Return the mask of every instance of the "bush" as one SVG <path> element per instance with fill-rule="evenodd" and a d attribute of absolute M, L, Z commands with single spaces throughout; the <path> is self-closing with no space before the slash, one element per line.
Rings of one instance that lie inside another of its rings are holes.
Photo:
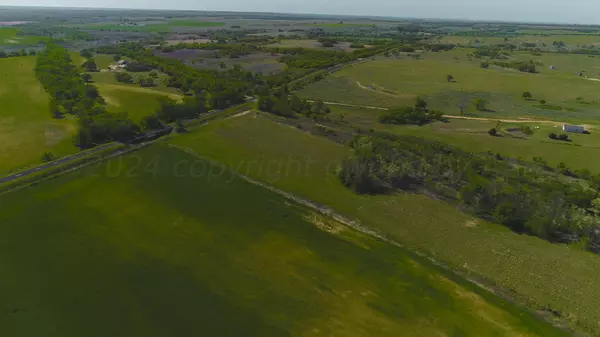
<path fill-rule="evenodd" d="M 480 64 L 481 68 L 487 69 L 488 67 L 489 69 L 489 63 L 487 62 L 483 62 Z"/>
<path fill-rule="evenodd" d="M 486 104 L 487 106 L 487 101 L 483 99 L 475 99 L 473 102 L 473 104 L 478 111 L 484 111 L 487 109 Z"/>
<path fill-rule="evenodd" d="M 322 47 L 326 47 L 329 48 L 334 46 L 334 44 L 333 43 L 329 41 L 326 41 L 322 43 Z"/>
<path fill-rule="evenodd" d="M 546 104 L 546 100 L 540 100 L 540 102 L 539 100 L 540 104 Z"/>
<path fill-rule="evenodd" d="M 454 82 L 455 80 L 454 76 L 450 74 L 448 74 L 447 77 L 447 81 L 450 82 Z"/>
<path fill-rule="evenodd" d="M 522 97 L 526 99 L 530 99 L 532 98 L 532 94 L 529 92 L 524 92 L 522 95 Z"/>
<path fill-rule="evenodd" d="M 490 135 L 495 137 L 496 136 L 498 135 L 498 132 L 496 128 L 492 128 L 488 131 L 488 135 L 489 133 Z"/>
<path fill-rule="evenodd" d="M 362 44 L 356 43 L 352 43 L 351 45 L 350 43 L 350 48 L 359 49 L 364 48 L 364 45 Z"/>
<path fill-rule="evenodd" d="M 529 126 L 521 126 L 520 130 L 522 130 L 520 131 L 527 135 L 532 135 L 534 133 L 533 129 Z"/>
<path fill-rule="evenodd" d="M 558 139 L 558 137 L 556 133 L 550 133 L 548 136 L 549 138 L 554 140 Z"/>
<path fill-rule="evenodd" d="M 115 77 L 118 82 L 123 83 L 133 83 L 134 81 L 132 75 L 126 72 L 118 72 L 120 73 L 115 73 Z"/>
<path fill-rule="evenodd" d="M 558 136 L 558 140 L 564 141 L 568 141 L 569 140 L 569 136 L 566 134 L 561 134 Z"/>
<path fill-rule="evenodd" d="M 55 158 L 55 156 L 50 152 L 45 152 L 42 156 L 42 162 L 49 162 L 54 160 Z"/>

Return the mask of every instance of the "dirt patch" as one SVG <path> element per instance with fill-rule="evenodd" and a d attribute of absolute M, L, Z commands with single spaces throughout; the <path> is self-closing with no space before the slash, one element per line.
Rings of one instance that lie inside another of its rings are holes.
<path fill-rule="evenodd" d="M 75 126 L 70 123 L 46 123 L 44 135 L 45 139 L 45 146 L 50 147 L 56 145 L 65 139 L 69 137 L 74 134 L 76 130 Z"/>
<path fill-rule="evenodd" d="M 470 220 L 469 220 L 464 223 L 464 227 L 469 228 L 473 228 L 478 227 L 478 223 L 477 219 L 472 219 Z"/>
<path fill-rule="evenodd" d="M 345 226 L 329 218 L 323 216 L 317 213 L 313 213 L 305 216 L 305 219 L 316 226 L 318 228 L 329 233 L 335 234 L 339 233 L 345 229 Z"/>

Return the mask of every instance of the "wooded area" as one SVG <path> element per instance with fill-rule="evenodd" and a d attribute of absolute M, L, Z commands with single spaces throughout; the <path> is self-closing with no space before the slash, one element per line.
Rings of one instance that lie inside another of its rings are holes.
<path fill-rule="evenodd" d="M 542 163 L 530 164 L 497 155 L 483 156 L 464 151 L 449 145 L 409 136 L 394 136 L 388 134 L 377 136 L 359 136 L 351 144 L 355 152 L 353 156 L 342 163 L 338 176 L 342 183 L 356 192 L 368 194 L 390 193 L 397 189 L 420 191 L 451 202 L 487 220 L 501 224 L 516 232 L 530 234 L 554 242 L 571 244 L 580 242 L 590 251 L 600 254 L 600 200 L 598 190 L 600 186 L 600 176 L 578 177 L 579 184 L 570 183 L 575 179 L 572 172 L 565 167 L 556 172 Z"/>

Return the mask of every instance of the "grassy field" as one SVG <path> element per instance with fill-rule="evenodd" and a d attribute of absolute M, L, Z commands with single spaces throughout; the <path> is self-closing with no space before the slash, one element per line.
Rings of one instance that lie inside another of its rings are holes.
<path fill-rule="evenodd" d="M 172 20 L 167 22 L 161 22 L 137 25 L 124 25 L 116 22 L 96 23 L 79 25 L 82 29 L 97 30 L 129 31 L 134 32 L 171 32 L 174 28 L 183 27 L 194 28 L 192 27 L 204 28 L 221 27 L 226 24 L 223 22 L 215 22 L 211 21 L 207 22 L 203 21 L 187 20 Z"/>
<path fill-rule="evenodd" d="M 48 97 L 34 75 L 35 57 L 19 57 L 13 58 L 0 59 L 0 78 L 3 78 L 0 85 L 0 148 L 0 176 L 11 170 L 40 162 L 43 153 L 48 151 L 58 156 L 69 154 L 78 150 L 73 144 L 72 137 L 76 131 L 76 124 L 74 120 L 70 119 L 57 120 L 52 118 L 48 108 Z"/>
<path fill-rule="evenodd" d="M 334 175 L 335 166 L 349 154 L 349 149 L 284 125 L 275 123 L 261 115 L 250 114 L 202 127 L 195 132 L 175 138 L 172 142 L 224 163 L 238 171 L 333 208 L 360 221 L 363 225 L 377 230 L 415 250 L 423 252 L 473 277 L 482 277 L 507 291 L 509 295 L 539 308 L 550 307 L 579 328 L 600 331 L 600 299 L 596 294 L 600 277 L 596 272 L 600 266 L 598 256 L 572 248 L 552 244 L 536 238 L 515 234 L 500 226 L 487 223 L 460 212 L 448 204 L 417 194 L 401 194 L 378 196 L 358 196 L 343 187 Z M 481 138 L 471 138 L 471 143 L 478 143 Z"/>
<path fill-rule="evenodd" d="M 141 87 L 137 84 L 125 84 L 117 82 L 115 78 L 115 73 L 104 71 L 100 72 L 92 73 L 92 77 L 95 84 L 106 101 L 111 112 L 127 112 L 132 120 L 138 122 L 143 117 L 153 114 L 158 106 L 156 99 L 161 96 L 166 96 L 179 101 L 182 97 L 175 89 L 164 86 L 163 80 L 167 75 L 160 73 L 158 78 L 154 81 L 157 83 L 157 87 L 145 88 Z M 140 73 L 130 73 L 135 77 L 141 76 L 148 77 L 149 72 L 144 72 Z"/>
<path fill-rule="evenodd" d="M 18 36 L 19 29 L 15 28 L 4 27 L 0 27 L 0 46 L 26 46 L 38 44 L 39 43 L 50 39 L 46 37 L 30 36 Z"/>
<path fill-rule="evenodd" d="M 199 336 L 281 336 L 285 335 L 422 336 L 444 335 L 459 336 L 559 336 L 566 335 L 518 308 L 468 284 L 399 248 L 359 233 L 263 188 L 246 182 L 177 148 L 159 144 L 142 151 L 42 183 L 37 186 L 2 195 L 0 217 L 0 270 L 4 276 L 0 281 L 0 333 L 9 336 Z"/>
<path fill-rule="evenodd" d="M 480 68 L 481 59 L 468 60 L 467 54 L 473 50 L 459 49 L 443 53 L 425 53 L 419 61 L 409 57 L 395 58 L 381 58 L 375 61 L 365 62 L 346 68 L 319 82 L 310 85 L 300 92 L 301 96 L 307 98 L 321 98 L 327 101 L 333 101 L 363 105 L 392 106 L 411 104 L 418 95 L 428 101 L 431 107 L 447 114 L 460 114 L 459 104 L 465 105 L 467 113 L 477 116 L 487 117 L 504 116 L 535 116 L 562 121 L 581 121 L 600 120 L 600 102 L 595 100 L 595 94 L 600 88 L 600 82 L 592 77 L 599 74 L 600 58 L 592 58 L 582 55 L 565 55 L 545 54 L 541 56 L 519 53 L 512 55 L 514 60 L 534 60 L 542 63 L 537 74 L 522 73 L 515 70 L 493 66 L 488 69 Z M 475 111 L 472 101 L 478 98 L 488 100 L 488 112 Z M 535 100 L 525 100 L 520 97 L 524 91 L 531 92 Z M 590 78 L 579 77 L 572 73 L 586 71 Z M 447 82 L 447 74 L 453 75 L 457 82 Z M 547 69 L 554 64 L 559 70 Z M 545 100 L 546 104 L 541 104 L 538 100 Z"/>
<path fill-rule="evenodd" d="M 373 27 L 377 25 L 373 23 L 346 23 L 340 22 L 338 23 L 311 23 L 306 25 L 311 26 L 321 27 L 332 28 L 339 28 L 358 27 Z"/>
<path fill-rule="evenodd" d="M 373 129 L 386 131 L 398 134 L 413 135 L 448 143 L 476 153 L 485 153 L 489 151 L 514 158 L 521 158 L 528 161 L 532 161 L 533 157 L 543 157 L 553 168 L 562 162 L 575 169 L 588 169 L 595 173 L 600 173 L 600 163 L 588 159 L 600 155 L 600 133 L 597 125 L 585 125 L 592 132 L 588 134 L 580 134 L 568 133 L 571 142 L 556 141 L 548 138 L 549 133 L 563 133 L 560 123 L 537 122 L 533 120 L 525 120 L 521 122 L 499 122 L 499 120 L 472 120 L 450 119 L 448 123 L 434 123 L 423 126 L 400 126 L 386 125 L 378 123 L 378 117 L 385 111 L 373 109 L 337 106 L 331 106 L 332 112 L 328 117 L 333 120 L 346 122 L 368 130 Z M 533 135 L 527 136 L 516 130 L 522 126 L 530 126 L 534 131 Z M 492 137 L 487 133 L 490 129 L 498 126 L 501 132 L 500 137 Z"/>
<path fill-rule="evenodd" d="M 450 43 L 462 45 L 468 45 L 477 43 L 485 45 L 508 43 L 519 45 L 523 43 L 534 43 L 539 44 L 539 47 L 547 46 L 551 47 L 554 41 L 563 41 L 568 46 L 594 45 L 596 46 L 600 45 L 600 36 L 594 35 L 589 35 L 576 34 L 572 35 L 558 35 L 542 36 L 534 35 L 515 37 L 510 37 L 506 42 L 504 37 L 478 37 L 456 36 L 445 36 L 440 39 L 440 42 L 445 43 Z"/>
<path fill-rule="evenodd" d="M 173 21 L 169 21 L 168 25 L 170 26 L 177 27 L 220 27 L 225 26 L 225 22 L 209 21 L 187 20 L 171 20 Z"/>
<path fill-rule="evenodd" d="M 109 65 L 116 63 L 114 59 L 114 55 L 100 54 L 96 54 L 95 53 L 94 58 L 96 62 L 98 70 L 107 69 L 109 69 Z"/>
<path fill-rule="evenodd" d="M 109 111 L 116 112 L 127 112 L 132 121 L 139 122 L 143 117 L 154 114 L 158 105 L 157 98 L 161 96 L 167 96 L 178 101 L 182 97 L 177 94 L 173 94 L 132 85 L 97 84 L 98 89 L 108 104 Z"/>

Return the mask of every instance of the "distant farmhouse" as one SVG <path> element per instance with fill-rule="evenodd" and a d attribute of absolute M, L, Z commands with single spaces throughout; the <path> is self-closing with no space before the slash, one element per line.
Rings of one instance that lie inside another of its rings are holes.
<path fill-rule="evenodd" d="M 566 132 L 579 133 L 583 133 L 585 132 L 585 128 L 583 126 L 569 125 L 565 124 L 562 126 L 562 130 Z"/>
<path fill-rule="evenodd" d="M 109 69 L 112 71 L 116 71 L 125 69 L 127 65 L 127 61 L 123 60 L 119 60 L 117 64 L 115 64 L 109 65 Z"/>

